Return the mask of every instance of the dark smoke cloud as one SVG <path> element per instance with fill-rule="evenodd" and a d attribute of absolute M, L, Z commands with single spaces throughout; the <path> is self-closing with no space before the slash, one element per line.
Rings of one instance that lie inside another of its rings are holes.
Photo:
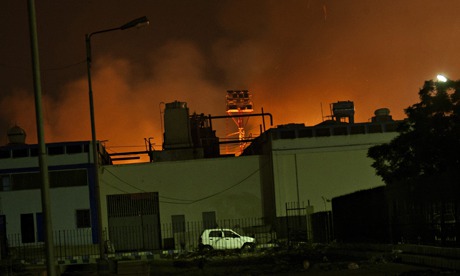
<path fill-rule="evenodd" d="M 356 0 L 218 1 L 203 0 L 187 1 L 136 1 L 116 3 L 109 1 L 67 1 L 60 3 L 49 1 L 37 1 L 37 11 L 45 113 L 45 136 L 48 141 L 89 140 L 90 136 L 84 37 L 85 33 L 116 26 L 144 14 L 152 20 L 149 28 L 102 34 L 93 37 L 93 81 L 98 139 L 108 140 L 107 145 L 114 151 L 126 151 L 121 146 L 142 146 L 145 137 L 153 137 L 157 146 L 162 144 L 160 113 L 162 104 L 176 100 L 187 102 L 191 112 L 218 115 L 225 115 L 225 94 L 227 89 L 248 89 L 252 92 L 256 113 L 263 108 L 274 115 L 275 125 L 293 123 L 318 124 L 329 111 L 329 104 L 341 100 L 353 100 L 356 107 L 356 121 L 367 121 L 379 107 L 389 107 L 395 119 L 404 118 L 403 109 L 417 101 L 417 93 L 424 81 L 442 73 L 455 80 L 460 57 L 456 46 L 459 40 L 460 19 L 455 13 L 460 9 L 460 1 L 419 0 L 397 1 Z M 0 102 L 0 135 L 4 138 L 8 127 L 17 124 L 27 130 L 29 143 L 36 142 L 27 22 L 27 9 L 24 2 L 8 1 L 0 12 L 0 24 L 11 27 L 0 29 L 0 71 L 2 87 Z M 236 130 L 232 121 L 216 124 L 220 138 Z M 246 133 L 258 134 L 260 121 L 251 119 Z"/>

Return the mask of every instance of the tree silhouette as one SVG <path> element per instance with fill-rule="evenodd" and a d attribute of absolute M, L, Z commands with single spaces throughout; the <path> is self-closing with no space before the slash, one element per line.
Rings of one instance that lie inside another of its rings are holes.
<path fill-rule="evenodd" d="M 383 180 L 387 185 L 395 183 L 414 182 L 418 180 L 435 179 L 438 175 L 444 179 L 446 175 L 458 177 L 460 170 L 460 81 L 437 82 L 430 80 L 425 82 L 419 93 L 420 102 L 405 109 L 406 119 L 402 121 L 398 128 L 399 135 L 388 143 L 372 147 L 368 150 L 368 156 L 374 160 L 372 165 L 376 170 L 377 175 L 381 176 Z M 448 181 L 451 185 L 453 180 L 450 176 Z"/>

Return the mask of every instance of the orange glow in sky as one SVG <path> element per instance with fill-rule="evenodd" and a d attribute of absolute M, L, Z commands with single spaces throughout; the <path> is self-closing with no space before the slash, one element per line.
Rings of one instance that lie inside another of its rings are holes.
<path fill-rule="evenodd" d="M 49 142 L 91 140 L 85 57 L 84 34 L 120 25 L 134 18 L 146 15 L 152 23 L 147 28 L 127 30 L 93 36 L 92 41 L 93 66 L 92 71 L 97 138 L 105 142 L 111 152 L 139 151 L 145 149 L 145 138 L 153 137 L 156 149 L 161 149 L 162 141 L 161 111 L 165 103 L 176 101 L 187 102 L 190 111 L 218 116 L 226 114 L 226 90 L 248 89 L 253 95 L 254 113 L 267 112 L 273 114 L 274 124 L 302 123 L 311 126 L 319 123 L 329 114 L 329 103 L 349 100 L 355 103 L 355 122 L 367 122 L 375 110 L 384 107 L 389 108 L 394 119 L 404 119 L 404 109 L 418 101 L 418 91 L 425 81 L 441 73 L 452 79 L 458 78 L 460 30 L 460 18 L 456 13 L 460 8 L 460 0 L 446 0 L 368 1 L 296 0 L 276 1 L 257 0 L 239 1 L 139 1 L 114 4 L 107 0 L 95 1 L 75 1 L 70 4 L 47 0 L 36 4 L 45 118 L 45 140 Z M 27 143 L 36 143 L 36 133 L 29 49 L 26 4 L 19 1 L 8 1 L 0 12 L 4 26 L 15 26 L 0 29 L 0 38 L 8 43 L 0 43 L 0 70 L 2 88 L 0 102 L 0 144 L 6 144 L 6 129 L 16 124 L 27 130 Z M 236 131 L 236 125 L 232 121 L 214 124 L 219 138 Z M 258 135 L 261 122 L 255 117 L 250 119 L 246 134 Z"/>

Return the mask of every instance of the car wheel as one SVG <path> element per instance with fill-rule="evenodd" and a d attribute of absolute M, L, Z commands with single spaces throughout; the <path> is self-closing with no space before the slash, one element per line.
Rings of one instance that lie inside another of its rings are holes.
<path fill-rule="evenodd" d="M 202 252 L 208 252 L 214 249 L 209 245 L 204 245 L 201 249 Z"/>
<path fill-rule="evenodd" d="M 246 252 L 253 251 L 255 247 L 255 244 L 251 243 L 247 243 L 243 245 L 242 250 Z"/>

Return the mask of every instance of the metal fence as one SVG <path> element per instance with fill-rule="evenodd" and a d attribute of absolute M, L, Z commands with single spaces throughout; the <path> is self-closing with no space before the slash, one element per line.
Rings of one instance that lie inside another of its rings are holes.
<path fill-rule="evenodd" d="M 455 201 L 437 202 L 426 202 L 404 201 L 399 201 L 398 204 L 393 204 L 390 209 L 391 227 L 391 232 L 394 242 L 443 246 L 456 247 L 460 247 L 460 203 Z"/>
<path fill-rule="evenodd" d="M 201 234 L 205 228 L 227 228 L 232 230 L 241 235 L 254 237 L 259 244 L 274 242 L 277 238 L 275 227 L 265 224 L 264 218 L 248 218 L 246 219 L 235 219 L 217 220 L 212 223 L 200 221 L 194 222 L 184 222 L 179 225 L 171 223 L 163 224 L 155 228 L 151 225 L 135 226 L 124 226 L 110 227 L 104 230 L 103 236 L 109 240 L 110 248 L 106 246 L 106 253 L 140 252 L 145 251 L 156 252 L 165 250 L 170 251 L 197 251 L 199 246 L 199 239 Z M 54 248 L 55 256 L 57 260 L 69 260 L 73 259 L 77 256 L 84 259 L 95 258 L 99 257 L 99 245 L 93 242 L 92 232 L 91 228 L 74 230 L 61 230 L 53 232 Z M 7 234 L 7 241 L 8 246 L 7 250 L 8 258 L 22 260 L 35 263 L 45 260 L 45 255 L 44 242 L 40 241 L 25 243 L 22 240 L 21 234 Z"/>
<path fill-rule="evenodd" d="M 92 239 L 92 232 L 90 228 L 85 229 L 71 230 L 59 230 L 53 232 L 53 236 L 55 257 L 59 260 L 69 259 L 75 256 L 85 256 L 89 258 L 89 256 L 99 254 L 99 248 L 98 244 L 93 244 Z M 8 246 L 7 251 L 9 258 L 16 259 L 32 262 L 39 262 L 45 259 L 44 241 L 40 241 L 29 243 L 23 243 L 22 240 L 21 234 L 9 234 L 7 237 L 7 242 Z"/>

